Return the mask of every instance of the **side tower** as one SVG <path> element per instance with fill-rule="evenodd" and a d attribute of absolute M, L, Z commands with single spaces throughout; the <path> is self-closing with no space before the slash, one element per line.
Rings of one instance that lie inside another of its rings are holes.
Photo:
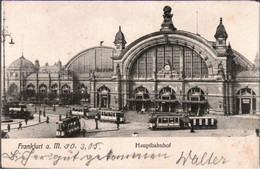
<path fill-rule="evenodd" d="M 215 36 L 214 36 L 216 40 L 215 49 L 216 49 L 218 53 L 222 54 L 226 52 L 226 40 L 228 37 L 228 35 L 224 26 L 222 22 L 223 22 L 222 20 L 222 16 L 220 19 L 220 22 L 216 30 Z"/>
<path fill-rule="evenodd" d="M 125 48 L 125 44 L 127 43 L 124 36 L 123 32 L 121 30 L 121 26 L 119 26 L 119 30 L 116 35 L 115 38 L 114 45 L 115 43 L 116 49 L 115 56 L 119 56 L 121 53 Z"/>

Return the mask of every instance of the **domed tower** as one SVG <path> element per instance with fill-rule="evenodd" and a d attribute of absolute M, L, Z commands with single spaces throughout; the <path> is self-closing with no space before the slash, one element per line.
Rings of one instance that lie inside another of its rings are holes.
<path fill-rule="evenodd" d="M 216 50 L 220 53 L 225 53 L 226 51 L 226 40 L 228 37 L 228 35 L 222 22 L 222 18 L 220 18 L 220 22 L 216 30 L 215 36 L 214 36 L 216 40 L 216 44 L 215 46 Z"/>
<path fill-rule="evenodd" d="M 18 92 L 18 91 L 22 91 L 25 84 L 25 81 L 26 77 L 32 73 L 34 73 L 36 69 L 35 65 L 30 61 L 24 58 L 26 57 L 22 56 L 20 58 L 12 62 L 7 69 L 7 87 L 8 85 L 7 91 L 10 93 L 14 93 L 14 91 Z M 16 89 L 14 90 L 14 85 Z M 10 91 L 11 90 L 13 91 Z"/>
<path fill-rule="evenodd" d="M 114 45 L 115 43 L 116 49 L 116 55 L 120 55 L 123 49 L 125 49 L 125 44 L 127 43 L 124 36 L 123 32 L 121 30 L 121 26 L 119 26 L 119 30 L 116 35 L 115 38 Z"/>

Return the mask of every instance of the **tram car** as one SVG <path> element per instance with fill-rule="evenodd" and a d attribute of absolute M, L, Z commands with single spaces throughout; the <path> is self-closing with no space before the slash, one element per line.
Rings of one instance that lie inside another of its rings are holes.
<path fill-rule="evenodd" d="M 56 137 L 70 137 L 76 134 L 80 133 L 80 122 L 78 117 L 70 117 L 66 118 L 58 122 L 56 122 Z"/>
<path fill-rule="evenodd" d="M 120 123 L 125 123 L 126 120 L 124 116 L 124 112 L 123 111 L 107 110 L 98 110 L 98 114 L 100 115 L 100 119 L 99 119 L 101 122 L 104 121 L 112 122 L 116 122 L 118 115 L 120 118 Z"/>
<path fill-rule="evenodd" d="M 9 105 L 8 112 L 10 117 L 12 118 L 25 119 L 27 117 L 29 119 L 33 119 L 34 117 L 32 113 L 27 110 L 27 106 L 24 104 L 12 103 Z"/>
<path fill-rule="evenodd" d="M 169 114 L 159 113 L 161 114 L 156 114 L 152 116 L 149 120 L 149 129 L 155 130 L 156 129 L 173 129 L 188 128 L 189 126 L 188 124 L 190 120 L 186 117 L 181 115 L 173 114 Z"/>
<path fill-rule="evenodd" d="M 190 117 L 181 115 L 169 114 L 156 114 L 149 119 L 149 129 L 184 129 L 193 127 L 195 129 L 216 129 L 217 127 L 217 121 L 216 117 L 202 116 L 196 116 Z"/>
<path fill-rule="evenodd" d="M 194 117 L 189 117 L 190 121 L 190 128 L 192 125 L 194 129 L 217 129 L 217 122 L 218 122 L 216 118 L 217 117 L 203 116 L 192 116 Z"/>
<path fill-rule="evenodd" d="M 96 113 L 94 112 L 90 112 L 88 107 L 86 106 L 84 107 L 73 107 L 71 110 L 71 115 L 74 116 L 78 116 L 86 118 L 94 118 Z"/>

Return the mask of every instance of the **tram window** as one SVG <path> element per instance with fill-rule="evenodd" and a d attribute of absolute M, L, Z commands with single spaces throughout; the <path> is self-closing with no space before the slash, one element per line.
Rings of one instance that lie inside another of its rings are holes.
<path fill-rule="evenodd" d="M 163 118 L 162 123 L 168 123 L 168 118 Z"/>
<path fill-rule="evenodd" d="M 174 118 L 169 118 L 169 123 L 174 123 Z"/>
<path fill-rule="evenodd" d="M 160 122 L 158 123 L 162 123 L 162 119 L 160 117 L 158 121 Z"/>
<path fill-rule="evenodd" d="M 199 119 L 196 119 L 196 125 L 199 125 Z"/>
<path fill-rule="evenodd" d="M 179 122 L 179 118 L 176 118 L 175 121 L 177 124 Z"/>
<path fill-rule="evenodd" d="M 202 119 L 202 124 L 205 125 L 205 119 Z"/>

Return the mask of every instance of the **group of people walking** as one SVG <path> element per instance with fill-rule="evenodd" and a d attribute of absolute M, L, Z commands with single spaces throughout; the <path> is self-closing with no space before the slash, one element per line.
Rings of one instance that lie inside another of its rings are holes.
<path fill-rule="evenodd" d="M 24 118 L 25 124 L 26 126 L 28 124 L 29 118 L 27 114 Z M 50 119 L 48 115 L 47 118 L 44 110 L 43 112 L 43 116 L 46 117 L 46 123 L 50 123 L 49 122 Z M 18 130 L 22 130 L 23 126 L 22 122 L 20 121 L 18 124 Z M 7 129 L 9 133 L 11 130 L 11 126 L 9 122 L 7 125 Z M 41 122 L 41 117 L 42 113 L 40 109 L 39 111 L 39 122 Z"/>

